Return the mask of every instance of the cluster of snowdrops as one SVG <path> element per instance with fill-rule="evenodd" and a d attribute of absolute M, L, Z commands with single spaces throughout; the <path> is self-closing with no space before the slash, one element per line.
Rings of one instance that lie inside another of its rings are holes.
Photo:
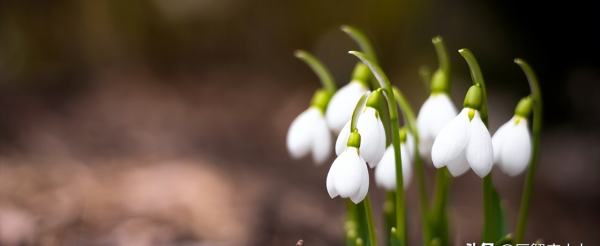
<path fill-rule="evenodd" d="M 484 222 L 482 232 L 482 241 L 501 245 L 523 242 L 524 233 L 534 172 L 541 113 L 541 98 L 535 75 L 527 63 L 519 59 L 514 60 L 524 70 L 533 92 L 516 104 L 515 114 L 491 136 L 487 126 L 488 115 L 485 83 L 476 59 L 468 49 L 458 50 L 469 64 L 473 84 L 466 93 L 462 110 L 458 111 L 449 97 L 451 72 L 449 56 L 441 38 L 437 37 L 432 40 L 439 59 L 439 67 L 433 74 L 424 69 L 419 72 L 429 86 L 431 94 L 421 107 L 416 117 L 401 91 L 391 85 L 385 74 L 378 65 L 376 55 L 368 38 L 359 30 L 350 26 L 342 26 L 342 30 L 358 43 L 362 52 L 349 51 L 359 59 L 349 83 L 338 89 L 326 67 L 315 57 L 304 51 L 297 51 L 295 55 L 306 62 L 320 78 L 323 87 L 315 92 L 310 106 L 293 121 L 287 134 L 287 148 L 292 157 L 297 159 L 310 155 L 316 164 L 324 164 L 334 151 L 337 156 L 330 168 L 325 184 L 331 198 L 337 197 L 348 198 L 348 217 L 344 227 L 346 232 L 346 245 L 377 245 L 368 191 L 370 182 L 368 168 L 375 169 L 375 183 L 388 192 L 384 207 L 386 226 L 386 241 L 388 245 L 407 245 L 404 191 L 415 172 L 419 186 L 423 245 L 450 245 L 450 232 L 446 202 L 451 179 L 472 170 L 482 179 L 484 196 Z M 494 164 L 511 177 L 523 173 L 529 167 L 516 234 L 509 233 L 504 209 L 501 205 L 499 196 L 492 184 L 490 172 Z M 426 193 L 422 162 L 432 162 L 437 169 L 436 187 L 431 203 Z M 529 123 L 532 110 L 534 131 L 533 141 Z M 400 118 L 404 124 L 400 127 Z"/>

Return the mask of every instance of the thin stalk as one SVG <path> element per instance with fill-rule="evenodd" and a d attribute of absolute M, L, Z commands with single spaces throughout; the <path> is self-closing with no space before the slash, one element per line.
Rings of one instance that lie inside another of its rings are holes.
<path fill-rule="evenodd" d="M 393 90 L 396 101 L 399 102 L 403 116 L 408 127 L 413 136 L 414 140 L 415 151 L 414 155 L 415 157 L 415 167 L 417 175 L 417 180 L 419 189 L 420 207 L 420 211 L 423 230 L 425 234 L 429 231 L 428 221 L 426 216 L 429 210 L 427 198 L 425 181 L 424 170 L 418 148 L 419 144 L 419 137 L 416 125 L 416 120 L 415 115 L 410 105 L 402 93 L 397 87 L 393 87 Z M 424 234 L 424 238 L 428 238 L 429 236 Z"/>
<path fill-rule="evenodd" d="M 356 244 L 356 240 L 359 236 L 360 227 L 360 223 L 357 218 L 357 204 L 354 204 L 350 199 L 346 199 L 347 215 L 346 222 L 344 226 L 344 228 L 346 236 L 346 246 L 355 246 Z"/>
<path fill-rule="evenodd" d="M 352 115 L 351 122 L 350 132 L 357 130 L 357 122 L 365 106 L 366 101 L 368 97 L 370 94 L 370 92 L 365 92 L 361 97 L 357 103 L 354 110 Z"/>
<path fill-rule="evenodd" d="M 434 38 L 433 37 L 432 42 L 436 50 L 436 54 L 438 55 L 439 69 L 447 73 L 449 71 L 450 67 L 449 57 L 448 56 L 441 37 L 439 36 L 438 36 Z"/>
<path fill-rule="evenodd" d="M 364 201 L 365 212 L 367 223 L 369 235 L 370 245 L 373 246 L 377 246 L 377 239 L 375 231 L 375 227 L 372 214 L 372 209 L 371 205 L 370 196 L 368 193 Z"/>
<path fill-rule="evenodd" d="M 302 60 L 310 66 L 312 70 L 316 73 L 320 80 L 323 87 L 324 88 L 333 95 L 337 91 L 337 87 L 333 77 L 329 71 L 320 60 L 308 52 L 302 50 L 298 50 L 293 53 L 296 57 Z"/>
<path fill-rule="evenodd" d="M 386 97 L 390 112 L 392 143 L 395 155 L 396 177 L 397 186 L 396 203 L 396 221 L 398 237 L 402 245 L 406 245 L 406 231 L 405 220 L 406 216 L 405 199 L 405 194 L 403 186 L 402 159 L 401 161 L 399 130 L 400 128 L 398 120 L 398 112 L 395 97 L 390 83 L 384 72 L 381 69 L 371 58 L 364 54 L 356 51 L 351 51 L 348 53 L 355 55 L 364 63 L 369 66 L 369 67 L 388 96 Z"/>
<path fill-rule="evenodd" d="M 499 230 L 497 227 L 497 222 L 493 220 L 494 214 L 492 200 L 492 192 L 493 186 L 492 177 L 491 173 L 483 178 L 483 187 L 484 209 L 484 219 L 483 234 L 482 241 L 494 241 L 498 240 L 497 236 L 495 232 Z"/>
<path fill-rule="evenodd" d="M 390 229 L 395 228 L 395 217 L 396 219 L 395 211 L 395 191 L 388 191 L 386 194 L 386 199 L 383 206 L 384 216 L 385 225 L 384 229 L 386 233 L 385 234 L 386 244 L 387 246 L 391 246 L 392 245 Z"/>
<path fill-rule="evenodd" d="M 474 85 L 480 84 L 482 91 L 482 104 L 479 110 L 480 115 L 484 124 L 488 127 L 488 108 L 487 95 L 486 88 L 482 73 L 477 61 L 473 55 L 468 49 L 464 48 L 459 50 L 459 52 L 465 59 L 470 67 L 470 71 L 472 79 Z"/>
<path fill-rule="evenodd" d="M 444 218 L 445 210 L 452 179 L 451 180 L 451 176 L 446 167 L 444 167 L 438 170 L 436 178 L 436 186 L 435 191 L 434 198 L 431 210 L 432 228 L 431 230 L 436 230 L 432 234 L 436 235 L 440 241 L 444 246 L 449 244 L 445 227 L 447 222 Z M 434 238 L 425 238 L 428 240 L 425 242 L 430 242 Z"/>
<path fill-rule="evenodd" d="M 542 98 L 538 80 L 532 68 L 524 61 L 520 59 L 515 59 L 515 63 L 519 64 L 526 75 L 526 76 L 530 85 L 531 94 L 533 101 L 533 117 L 532 128 L 533 144 L 532 153 L 523 191 L 518 222 L 515 239 L 514 243 L 520 243 L 523 241 L 526 225 L 533 186 L 537 163 L 542 126 Z"/>
<path fill-rule="evenodd" d="M 363 32 L 356 28 L 352 26 L 346 25 L 342 25 L 341 30 L 348 34 L 351 38 L 357 42 L 362 52 L 363 53 L 370 57 L 373 61 L 377 62 L 377 58 L 375 50 L 371 42 Z"/>
<path fill-rule="evenodd" d="M 450 80 L 451 74 L 450 63 L 448 55 L 445 46 L 441 37 L 438 36 L 432 39 L 432 43 L 433 43 L 438 57 L 439 67 L 432 76 L 430 85 L 432 93 L 443 93 L 450 94 Z"/>
<path fill-rule="evenodd" d="M 482 237 L 482 241 L 497 241 L 501 235 L 496 235 L 499 230 L 497 227 L 497 221 L 494 221 L 494 216 L 499 208 L 495 208 L 497 204 L 493 204 L 493 197 L 494 189 L 492 179 L 492 173 L 483 178 L 483 187 L 484 223 Z M 467 62 L 469 66 L 472 79 L 474 85 L 480 84 L 482 92 L 482 103 L 479 112 L 482 120 L 486 127 L 488 127 L 488 106 L 486 88 L 482 73 L 477 61 L 472 53 L 467 49 L 460 49 L 459 52 Z"/>

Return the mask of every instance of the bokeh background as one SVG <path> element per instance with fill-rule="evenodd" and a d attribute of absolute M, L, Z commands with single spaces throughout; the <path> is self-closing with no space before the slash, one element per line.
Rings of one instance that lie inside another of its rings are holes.
<path fill-rule="evenodd" d="M 338 28 L 345 23 L 362 29 L 374 42 L 382 67 L 394 85 L 403 90 L 416 111 L 429 95 L 416 72 L 420 66 L 438 67 L 431 38 L 441 34 L 450 52 L 453 69 L 452 101 L 459 107 L 471 82 L 467 64 L 456 51 L 466 47 L 476 55 L 488 85 L 491 133 L 511 117 L 518 100 L 530 93 L 525 75 L 513 61 L 517 56 L 529 62 L 538 74 L 544 97 L 544 126 L 540 161 L 526 238 L 530 242 L 542 237 L 547 244 L 600 245 L 600 130 L 600 53 L 598 42 L 600 23 L 597 4 L 571 2 L 530 6 L 517 1 L 235 1 L 174 0 L 114 1 L 22 1 L 2 0 L 0 6 L 0 245 L 291 245 L 302 238 L 306 245 L 343 245 L 343 199 L 330 199 L 324 186 L 329 164 L 314 166 L 310 159 L 292 160 L 285 149 L 285 137 L 292 120 L 308 106 L 311 96 L 320 84 L 312 71 L 292 54 L 297 48 L 312 52 L 328 66 L 340 86 L 348 82 L 357 58 L 346 53 L 359 47 Z M 455 246 L 479 241 L 482 211 L 480 178 L 470 172 L 454 180 L 450 202 Z M 494 169 L 494 182 L 508 207 L 511 230 L 515 227 L 524 175 L 511 178 Z M 411 245 L 420 245 L 416 182 L 408 187 L 409 231 Z M 371 185 L 376 220 L 380 228 L 383 191 Z M 435 169 L 427 165 L 428 190 L 432 188 Z"/>

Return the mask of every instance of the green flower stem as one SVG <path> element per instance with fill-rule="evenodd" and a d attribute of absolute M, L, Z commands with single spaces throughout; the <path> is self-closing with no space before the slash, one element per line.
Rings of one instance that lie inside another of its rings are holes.
<path fill-rule="evenodd" d="M 386 97 L 387 99 L 390 112 L 390 116 L 392 140 L 392 144 L 395 152 L 396 180 L 397 184 L 396 205 L 396 218 L 397 232 L 401 245 L 406 245 L 406 231 L 405 220 L 406 216 L 405 199 L 405 194 L 403 186 L 402 161 L 401 158 L 400 146 L 398 114 L 396 102 L 390 82 L 379 66 L 368 56 L 362 53 L 354 51 L 350 51 L 349 53 L 356 56 L 364 63 L 369 66 L 369 67 L 388 96 Z"/>
<path fill-rule="evenodd" d="M 356 240 L 359 236 L 360 226 L 360 222 L 358 219 L 357 208 L 358 210 L 358 205 L 353 203 L 350 199 L 346 199 L 347 215 L 346 222 L 344 226 L 346 237 L 346 246 L 356 246 Z"/>
<path fill-rule="evenodd" d="M 542 126 L 542 97 L 538 81 L 532 68 L 524 61 L 520 59 L 515 59 L 515 63 L 519 64 L 526 75 L 526 76 L 530 85 L 531 92 L 531 96 L 533 100 L 533 118 L 532 127 L 533 145 L 531 158 L 523 191 L 518 222 L 514 243 L 522 243 L 526 227 L 527 220 L 530 200 L 533 187 L 535 174 L 537 163 Z"/>
<path fill-rule="evenodd" d="M 492 173 L 483 178 L 484 222 L 482 236 L 482 241 L 494 242 L 500 239 L 501 228 L 499 226 L 496 215 L 501 214 L 500 204 L 495 203 L 497 196 L 492 180 Z M 481 87 L 482 97 L 481 107 L 480 107 L 479 112 L 483 122 L 488 128 L 488 105 L 486 88 L 482 73 L 477 61 L 471 52 L 467 49 L 460 49 L 459 52 L 467 62 L 469 66 L 472 79 L 474 85 L 478 85 Z"/>
<path fill-rule="evenodd" d="M 396 216 L 395 211 L 395 191 L 389 191 L 387 192 L 386 193 L 386 199 L 383 206 L 385 229 L 384 229 L 386 233 L 385 235 L 386 243 L 387 246 L 392 246 L 392 240 L 391 242 L 390 237 L 391 235 L 390 230 L 396 226 L 395 221 Z"/>
<path fill-rule="evenodd" d="M 441 37 L 439 36 L 433 38 L 432 41 L 436 50 L 437 56 L 438 54 L 439 68 L 440 70 L 444 70 L 446 73 L 450 69 L 450 65 L 449 58 Z"/>
<path fill-rule="evenodd" d="M 439 36 L 432 39 L 432 43 L 433 43 L 436 50 L 437 56 L 438 54 L 439 67 L 433 75 L 431 81 L 431 91 L 435 93 L 443 93 L 450 94 L 450 76 L 451 78 L 450 69 L 450 63 L 448 55 L 442 39 L 440 36 Z"/>
<path fill-rule="evenodd" d="M 345 227 L 347 238 L 347 245 L 357 245 L 359 239 L 364 242 L 368 245 L 369 239 L 369 228 L 368 221 L 367 217 L 370 216 L 365 207 L 365 200 L 364 200 L 357 204 L 354 204 L 350 199 L 346 199 L 347 203 L 348 215 L 348 221 Z"/>
<path fill-rule="evenodd" d="M 482 233 L 482 241 L 486 242 L 489 241 L 496 241 L 498 238 L 495 232 L 499 230 L 496 226 L 497 222 L 492 220 L 494 220 L 493 212 L 492 195 L 493 184 L 491 172 L 490 174 L 483 178 L 483 187 L 484 209 L 484 225 Z"/>
<path fill-rule="evenodd" d="M 399 102 L 400 107 L 405 121 L 409 129 L 413 136 L 415 149 L 414 148 L 415 163 L 414 163 L 416 171 L 419 190 L 420 206 L 421 219 L 423 228 L 424 238 L 426 241 L 429 237 L 429 229 L 428 221 L 426 216 L 428 212 L 428 204 L 426 190 L 424 170 L 421 157 L 418 150 L 419 142 L 419 137 L 417 128 L 416 123 L 416 118 L 414 113 L 410 105 L 402 93 L 397 87 L 393 87 L 393 90 L 396 101 Z"/>
<path fill-rule="evenodd" d="M 363 32 L 356 28 L 348 25 L 341 25 L 341 30 L 348 34 L 351 38 L 357 42 L 363 54 L 364 53 L 374 61 L 377 62 L 377 58 L 375 50 L 372 44 L 365 34 Z"/>
<path fill-rule="evenodd" d="M 310 53 L 303 50 L 298 50 L 294 52 L 295 56 L 300 59 L 307 63 L 316 74 L 319 78 L 323 87 L 332 95 L 336 92 L 337 88 L 336 84 L 333 77 L 327 68 L 323 64 L 322 62 Z"/>
<path fill-rule="evenodd" d="M 479 84 L 481 88 L 482 92 L 482 104 L 479 110 L 480 115 L 484 123 L 488 128 L 488 111 L 487 92 L 482 73 L 477 61 L 473 55 L 468 49 L 464 48 L 459 50 L 459 52 L 465 59 L 470 67 L 470 71 L 473 83 L 475 85 Z"/>
<path fill-rule="evenodd" d="M 370 196 L 367 192 L 367 195 L 364 200 L 365 215 L 366 215 L 368 230 L 369 238 L 370 242 L 370 246 L 377 246 L 377 239 L 375 231 L 375 227 L 372 214 L 372 210 L 370 198 Z"/>
<path fill-rule="evenodd" d="M 437 170 L 436 179 L 436 185 L 433 203 L 432 205 L 430 217 L 431 228 L 432 232 L 430 233 L 429 237 L 425 237 L 427 243 L 434 239 L 434 237 L 438 239 L 442 245 L 450 245 L 447 228 L 446 209 L 447 202 L 452 179 L 450 174 L 446 167 Z"/>
<path fill-rule="evenodd" d="M 359 46 L 361 51 L 365 54 L 369 56 L 375 61 L 377 61 L 377 58 L 375 50 L 371 42 L 363 32 L 356 28 L 348 25 L 342 25 L 341 30 L 348 34 Z M 372 75 L 369 71 L 369 78 L 362 81 L 365 82 L 369 81 L 371 89 L 374 90 L 380 87 L 374 79 L 372 79 Z M 358 67 L 362 65 L 365 66 L 360 61 L 355 69 L 358 70 Z"/>
<path fill-rule="evenodd" d="M 357 130 L 357 123 L 358 119 L 364 108 L 369 95 L 369 92 L 366 92 L 359 100 L 357 103 L 352 115 L 350 131 L 353 132 Z"/>

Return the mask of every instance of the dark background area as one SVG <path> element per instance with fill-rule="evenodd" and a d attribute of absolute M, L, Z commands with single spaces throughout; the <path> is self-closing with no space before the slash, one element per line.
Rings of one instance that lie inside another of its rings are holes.
<path fill-rule="evenodd" d="M 479 61 L 488 89 L 491 134 L 510 118 L 519 99 L 530 93 L 526 78 L 513 59 L 524 58 L 538 74 L 544 98 L 544 128 L 538 172 L 526 240 L 544 239 L 547 244 L 600 245 L 600 176 L 600 66 L 599 51 L 600 17 L 598 4 L 572 2 L 535 6 L 517 1 L 325 1 L 195 1 L 187 0 L 117 1 L 6 1 L 0 1 L 0 245 L 293 245 L 300 238 L 308 245 L 343 245 L 343 200 L 328 198 L 324 182 L 330 165 L 316 166 L 307 158 L 294 162 L 285 149 L 285 137 L 292 120 L 309 105 L 310 97 L 320 84 L 310 69 L 292 54 L 299 48 L 317 55 L 331 71 L 339 86 L 347 83 L 357 58 L 346 53 L 359 47 L 338 28 L 345 23 L 363 30 L 375 44 L 381 65 L 393 84 L 403 90 L 416 112 L 429 95 L 416 72 L 422 64 L 436 70 L 438 61 L 430 38 L 442 36 L 450 53 L 453 70 L 452 100 L 459 107 L 471 82 L 467 64 L 456 50 L 468 47 Z M 454 180 L 450 202 L 455 245 L 479 241 L 482 214 L 480 178 L 470 172 Z M 511 178 L 494 168 L 494 183 L 507 204 L 511 229 L 515 227 L 524 175 Z M 409 233 L 411 245 L 420 245 L 416 182 L 408 187 Z M 371 183 L 376 222 L 381 226 L 381 204 L 384 192 Z M 426 167 L 428 189 L 433 188 L 434 167 Z"/>

